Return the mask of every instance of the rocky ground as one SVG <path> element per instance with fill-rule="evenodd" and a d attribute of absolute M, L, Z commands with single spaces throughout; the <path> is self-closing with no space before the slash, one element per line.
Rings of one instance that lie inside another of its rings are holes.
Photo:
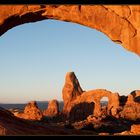
<path fill-rule="evenodd" d="M 66 125 L 62 125 L 61 123 L 54 123 L 50 122 L 46 119 L 38 121 L 31 121 L 19 118 L 18 118 L 15 116 L 10 112 L 9 111 L 2 108 L 0 108 L 0 135 L 34 135 L 82 135 L 96 135 L 97 133 L 93 131 L 94 132 L 88 131 L 83 131 L 72 129 L 66 128 Z"/>
<path fill-rule="evenodd" d="M 19 118 L 15 116 L 9 111 L 2 108 L 0 108 L 0 135 L 136 135 L 140 134 L 140 122 L 139 120 L 135 121 L 132 121 L 124 119 L 116 119 L 116 118 L 112 116 L 108 116 L 96 117 L 93 115 L 88 116 L 86 120 L 72 122 L 68 120 L 62 121 L 60 118 L 60 116 L 56 117 L 45 117 L 40 120 L 30 120 Z"/>

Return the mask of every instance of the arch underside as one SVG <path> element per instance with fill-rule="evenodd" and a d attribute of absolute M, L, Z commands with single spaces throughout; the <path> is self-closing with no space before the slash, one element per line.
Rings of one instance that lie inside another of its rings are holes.
<path fill-rule="evenodd" d="M 0 8 L 0 35 L 3 35 L 5 32 L 14 27 L 25 23 L 34 22 L 43 20 L 48 19 L 62 20 L 63 21 L 76 23 L 95 29 L 102 32 L 108 36 L 114 42 L 122 44 L 122 46 L 128 50 L 140 55 L 140 47 L 139 43 L 140 37 L 140 5 L 1 5 Z"/>

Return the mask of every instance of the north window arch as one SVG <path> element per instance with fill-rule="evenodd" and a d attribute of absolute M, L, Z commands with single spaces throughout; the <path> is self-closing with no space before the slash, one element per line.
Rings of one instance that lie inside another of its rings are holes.
<path fill-rule="evenodd" d="M 139 14 L 133 14 L 133 12 L 138 12 L 140 8 L 139 6 L 123 5 L 124 6 L 102 5 L 3 5 L 2 4 L 0 13 L 1 17 L 0 26 L 0 35 L 4 34 L 6 31 L 18 25 L 31 22 L 34 22 L 46 19 L 55 19 L 60 20 L 77 23 L 86 26 L 96 29 L 106 34 L 113 41 L 121 43 L 123 47 L 139 55 L 140 55 L 139 38 L 139 29 L 140 19 Z"/>
<path fill-rule="evenodd" d="M 87 28 L 86 26 L 83 26 L 83 28 Z M 92 88 L 94 88 L 94 84 L 93 84 Z M 74 24 L 75 26 L 79 24 Z M 17 27 L 20 29 L 20 26 Z M 46 21 L 50 21 L 50 20 L 46 20 Z M 70 23 L 66 23 L 66 24 L 70 24 Z M 57 21 L 57 22 L 60 22 L 60 21 Z M 85 54 L 83 56 L 86 56 Z M 85 45 L 86 46 L 86 44 Z M 93 78 L 94 79 L 94 77 Z M 56 21 L 56 20 L 55 21 Z M 40 21 L 41 22 L 41 21 Z M 42 22 L 43 22 L 43 21 Z M 72 23 L 71 23 L 72 24 Z M 27 24 L 26 25 L 27 25 Z M 28 24 L 29 25 L 29 24 Z M 32 24 L 33 25 L 33 24 Z M 78 26 L 77 27 L 78 27 Z M 89 29 L 90 29 L 90 28 Z M 100 32 L 101 33 L 101 32 Z M 27 40 L 26 41 L 27 41 Z M 89 75 L 88 76 L 89 76 Z M 101 87 L 101 86 L 100 87 Z"/>

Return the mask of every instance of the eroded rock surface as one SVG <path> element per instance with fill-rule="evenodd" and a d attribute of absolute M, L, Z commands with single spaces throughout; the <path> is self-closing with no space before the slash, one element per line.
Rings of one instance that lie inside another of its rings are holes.
<path fill-rule="evenodd" d="M 104 33 L 112 40 L 118 43 L 122 44 L 123 47 L 130 51 L 134 52 L 139 55 L 140 55 L 140 49 L 139 45 L 140 35 L 140 6 L 138 5 L 1 5 L 0 8 L 0 35 L 4 34 L 6 31 L 18 25 L 30 22 L 34 22 L 46 19 L 54 19 L 71 22 L 77 23 L 88 27 L 96 29 Z"/>
<path fill-rule="evenodd" d="M 137 90 L 132 92 L 128 95 L 126 103 L 123 107 L 122 111 L 120 112 L 120 116 L 127 119 L 134 120 L 140 119 L 140 90 Z"/>
<path fill-rule="evenodd" d="M 43 117 L 43 115 L 41 111 L 38 107 L 36 102 L 34 101 L 29 102 L 26 106 L 25 106 L 23 114 L 22 112 L 18 113 L 19 112 L 15 113 L 14 114 L 14 115 L 20 118 L 26 119 L 29 120 L 41 120 Z"/>
<path fill-rule="evenodd" d="M 59 105 L 58 101 L 54 99 L 54 100 L 49 101 L 48 106 L 48 108 L 47 109 L 43 111 L 43 115 L 49 117 L 54 117 L 58 115 L 59 115 Z"/>
<path fill-rule="evenodd" d="M 74 72 L 68 72 L 66 75 L 65 82 L 62 92 L 63 101 L 64 103 L 63 112 L 66 113 L 67 113 L 67 112 L 69 106 L 67 105 L 77 98 L 77 96 L 81 95 L 83 92 L 83 91 L 76 76 L 75 76 Z"/>

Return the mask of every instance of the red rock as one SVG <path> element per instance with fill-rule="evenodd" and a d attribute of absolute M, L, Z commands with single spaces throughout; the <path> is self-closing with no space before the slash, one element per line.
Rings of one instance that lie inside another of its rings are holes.
<path fill-rule="evenodd" d="M 108 97 L 108 103 L 107 110 L 107 114 L 115 116 L 117 116 L 117 112 L 119 108 L 119 94 L 117 93 L 113 93 L 109 91 L 102 89 L 93 90 L 85 92 L 84 93 L 80 86 L 80 85 L 74 73 L 72 71 L 71 73 L 67 73 L 65 82 L 64 87 L 62 92 L 63 96 L 64 105 L 63 112 L 66 116 L 66 118 L 70 118 L 69 119 L 74 121 L 75 120 L 85 119 L 90 115 L 95 114 L 93 115 L 98 116 L 102 115 L 103 111 L 101 110 L 101 106 L 100 101 L 102 98 L 103 97 Z"/>
<path fill-rule="evenodd" d="M 130 132 L 134 134 L 140 135 L 140 124 L 133 124 L 131 127 L 131 128 Z"/>
<path fill-rule="evenodd" d="M 63 111 L 64 113 L 67 112 L 67 106 L 69 103 L 77 98 L 77 96 L 80 96 L 83 92 L 83 91 L 80 85 L 78 80 L 75 75 L 74 72 L 69 72 L 66 74 L 65 83 L 62 91 L 62 95 L 64 103 Z"/>
<path fill-rule="evenodd" d="M 140 48 L 139 44 L 140 36 L 140 6 L 138 5 L 1 5 L 0 8 L 0 36 L 8 30 L 18 25 L 31 22 L 34 22 L 47 19 L 55 19 L 59 20 L 72 22 L 80 24 L 100 31 L 107 35 L 112 41 L 122 44 L 123 47 L 130 51 L 134 52 L 139 55 L 140 55 Z"/>
<path fill-rule="evenodd" d="M 57 100 L 51 100 L 53 101 L 49 101 L 48 106 L 48 108 L 47 109 L 43 111 L 43 115 L 49 117 L 54 117 L 59 115 L 59 104 Z"/>
<path fill-rule="evenodd" d="M 43 117 L 43 115 L 41 111 L 38 107 L 36 102 L 34 101 L 30 102 L 26 105 L 26 106 L 23 113 L 14 113 L 14 115 L 20 118 L 31 120 L 41 120 Z"/>
<path fill-rule="evenodd" d="M 128 96 L 126 103 L 123 107 L 122 111 L 120 112 L 120 116 L 127 119 L 133 120 L 140 119 L 140 90 L 136 90 L 136 91 L 131 92 Z"/>
<path fill-rule="evenodd" d="M 43 122 L 40 124 L 38 122 L 38 124 L 32 121 L 30 121 L 15 117 L 12 113 L 7 110 L 0 108 L 0 136 L 4 135 L 15 136 L 31 136 L 35 135 L 40 136 L 45 136 L 51 135 L 49 136 L 58 135 L 72 135 L 70 134 L 78 135 L 85 134 L 83 135 L 92 134 L 96 134 L 96 132 L 84 132 L 73 130 L 66 129 L 56 126 L 51 126 L 48 124 L 42 124 Z"/>

